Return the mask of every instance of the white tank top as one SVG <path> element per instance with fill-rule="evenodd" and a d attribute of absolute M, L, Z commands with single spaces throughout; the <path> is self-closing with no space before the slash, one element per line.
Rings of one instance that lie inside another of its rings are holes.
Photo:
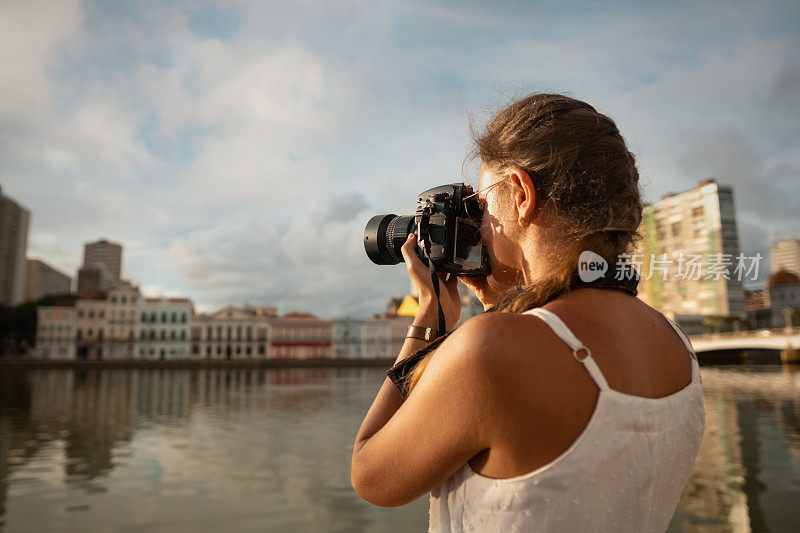
<path fill-rule="evenodd" d="M 430 493 L 430 532 L 523 532 L 665 532 L 688 478 L 698 452 L 705 425 L 705 410 L 698 363 L 690 342 L 677 325 L 669 321 L 684 342 L 691 356 L 692 380 L 685 388 L 666 397 L 654 399 L 624 394 L 611 389 L 589 351 L 556 315 L 541 307 L 526 312 L 540 318 L 569 346 L 600 389 L 593 414 L 581 434 L 567 450 L 547 464 L 529 473 L 506 479 L 489 478 L 472 471 L 468 462 Z"/>

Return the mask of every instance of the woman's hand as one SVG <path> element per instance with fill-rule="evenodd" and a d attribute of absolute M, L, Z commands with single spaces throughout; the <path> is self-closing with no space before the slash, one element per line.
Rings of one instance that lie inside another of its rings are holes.
<path fill-rule="evenodd" d="M 437 303 L 429 268 L 421 261 L 416 252 L 417 244 L 416 234 L 411 233 L 402 247 L 401 251 L 410 276 L 416 287 L 419 295 L 419 312 L 414 322 L 415 326 L 438 328 L 438 314 Z M 444 314 L 447 332 L 452 330 L 460 317 L 461 303 L 457 287 L 458 279 L 455 275 L 437 273 L 439 286 L 439 300 Z M 440 335 L 446 332 L 439 332 Z"/>
<path fill-rule="evenodd" d="M 462 276 L 458 279 L 463 283 L 474 293 L 484 306 L 484 311 L 501 302 L 514 287 L 503 283 L 499 281 L 491 274 L 488 276 Z"/>

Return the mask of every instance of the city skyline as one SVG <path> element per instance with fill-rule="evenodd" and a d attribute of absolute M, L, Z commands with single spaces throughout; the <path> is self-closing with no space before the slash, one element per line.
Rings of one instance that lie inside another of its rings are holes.
<path fill-rule="evenodd" d="M 736 189 L 741 250 L 766 256 L 775 231 L 790 237 L 800 235 L 800 222 L 794 211 L 800 189 L 797 122 L 800 66 L 794 52 L 800 43 L 797 5 L 777 2 L 766 6 L 707 3 L 700 5 L 622 4 L 600 7 L 587 4 L 460 6 L 458 12 L 439 5 L 338 4 L 310 7 L 233 4 L 229 9 L 154 4 L 137 11 L 123 4 L 64 2 L 53 5 L 7 2 L 0 9 L 0 43 L 7 66 L 1 75 L 8 92 L 0 104 L 0 156 L 4 162 L 3 191 L 31 210 L 29 253 L 72 275 L 78 270 L 82 243 L 104 237 L 126 246 L 125 269 L 146 294 L 185 295 L 210 310 L 231 303 L 269 304 L 329 316 L 365 316 L 382 307 L 389 295 L 407 292 L 405 267 L 375 267 L 365 256 L 361 242 L 364 223 L 373 213 L 411 213 L 417 192 L 437 184 L 461 179 L 471 115 L 478 125 L 509 96 L 535 91 L 564 92 L 587 101 L 614 119 L 638 160 L 645 200 L 654 202 L 666 193 L 688 189 L 701 178 L 714 177 Z M 474 182 L 474 168 L 467 167 L 465 177 Z"/>

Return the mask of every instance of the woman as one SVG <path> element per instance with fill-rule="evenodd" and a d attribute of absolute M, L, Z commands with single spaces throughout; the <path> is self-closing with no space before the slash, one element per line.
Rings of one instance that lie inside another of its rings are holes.
<path fill-rule="evenodd" d="M 482 232 L 493 273 L 486 279 L 462 278 L 489 311 L 465 322 L 419 362 L 407 378 L 405 399 L 390 379 L 384 382 L 356 437 L 352 461 L 352 485 L 359 495 L 375 505 L 399 507 L 431 491 L 430 531 L 665 531 L 696 457 L 706 420 L 698 368 L 690 343 L 676 325 L 635 297 L 631 287 L 608 278 L 623 257 L 633 251 L 642 214 L 636 165 L 613 121 L 582 101 L 555 94 L 537 94 L 513 102 L 498 113 L 475 142 L 481 162 L 479 196 L 485 203 Z M 413 324 L 421 328 L 437 328 L 437 307 L 429 271 L 414 254 L 415 240 L 411 235 L 402 252 L 420 296 L 420 309 Z M 604 258 L 610 268 L 600 283 L 582 283 L 577 268 L 580 253 L 588 250 Z M 442 280 L 440 293 L 448 330 L 458 321 L 460 306 L 455 279 Z M 427 345 L 412 329 L 397 360 L 402 361 Z"/>

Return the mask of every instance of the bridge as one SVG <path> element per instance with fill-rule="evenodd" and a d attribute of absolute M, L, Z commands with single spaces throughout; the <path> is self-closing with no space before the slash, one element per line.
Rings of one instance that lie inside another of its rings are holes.
<path fill-rule="evenodd" d="M 786 361 L 800 361 L 798 353 L 800 349 L 800 328 L 779 328 L 775 329 L 749 330 L 744 331 L 695 335 L 689 337 L 697 354 L 705 352 L 731 350 L 768 349 L 781 351 L 781 358 Z"/>

